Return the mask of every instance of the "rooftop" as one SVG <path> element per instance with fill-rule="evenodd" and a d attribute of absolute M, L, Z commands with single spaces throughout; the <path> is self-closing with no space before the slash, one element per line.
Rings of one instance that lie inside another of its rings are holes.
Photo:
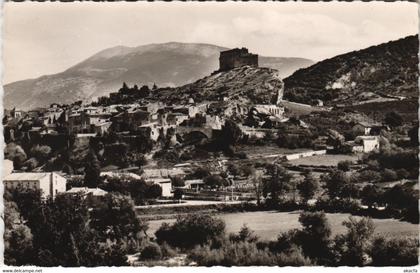
<path fill-rule="evenodd" d="M 103 196 L 107 194 L 107 192 L 99 188 L 95 188 L 79 187 L 74 187 L 72 188 L 65 193 L 78 193 L 87 194 L 91 194 L 94 196 Z"/>
<path fill-rule="evenodd" d="M 4 180 L 5 181 L 11 181 L 22 180 L 29 181 L 37 181 L 42 179 L 47 176 L 51 174 L 52 173 L 40 172 L 24 172 L 18 173 L 12 173 L 5 177 Z"/>

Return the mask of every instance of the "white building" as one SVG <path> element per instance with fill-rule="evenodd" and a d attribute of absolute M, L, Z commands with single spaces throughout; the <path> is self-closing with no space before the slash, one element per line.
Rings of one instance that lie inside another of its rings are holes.
<path fill-rule="evenodd" d="M 13 163 L 13 161 L 6 159 L 4 161 L 3 159 L 2 172 L 2 179 L 11 174 L 14 168 Z"/>
<path fill-rule="evenodd" d="M 162 197 L 170 197 L 173 195 L 171 194 L 172 188 L 172 183 L 170 179 L 168 178 L 152 178 L 146 180 L 146 183 L 156 184 L 160 186 L 162 190 Z"/>
<path fill-rule="evenodd" d="M 363 152 L 367 153 L 377 149 L 379 149 L 379 138 L 376 136 L 359 136 L 355 139 L 354 143 L 363 145 Z"/>
<path fill-rule="evenodd" d="M 67 179 L 57 173 L 53 172 L 50 173 L 46 172 L 41 172 L 37 173 L 33 172 L 24 172 L 20 173 L 12 173 L 3 179 L 4 187 L 7 189 L 13 189 L 17 188 L 28 189 L 38 189 L 42 191 L 42 197 L 48 197 L 52 196 L 53 198 L 59 193 L 66 192 L 66 183 Z"/>

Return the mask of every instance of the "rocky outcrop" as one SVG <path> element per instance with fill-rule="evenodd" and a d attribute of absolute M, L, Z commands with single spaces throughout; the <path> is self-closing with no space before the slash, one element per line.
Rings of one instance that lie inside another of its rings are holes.
<path fill-rule="evenodd" d="M 196 103 L 206 101 L 233 102 L 237 104 L 274 104 L 282 98 L 284 85 L 278 71 L 273 69 L 244 66 L 224 72 L 218 72 L 192 83 L 178 88 L 164 89 L 160 89 L 153 97 L 160 101 L 164 101 L 175 104 L 186 103 L 192 99 Z"/>

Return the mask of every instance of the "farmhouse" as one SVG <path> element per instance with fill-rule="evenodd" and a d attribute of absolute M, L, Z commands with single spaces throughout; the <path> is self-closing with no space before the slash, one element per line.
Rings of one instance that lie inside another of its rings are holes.
<path fill-rule="evenodd" d="M 363 152 L 367 153 L 377 149 L 379 149 L 379 138 L 375 136 L 358 136 L 355 140 L 354 142 L 357 144 L 361 144 L 363 147 Z"/>
<path fill-rule="evenodd" d="M 54 172 L 49 173 L 47 172 L 41 172 L 37 173 L 33 172 L 27 172 L 23 173 L 12 173 L 5 177 L 3 181 L 4 185 L 6 189 L 37 189 L 42 191 L 42 197 L 55 197 L 59 193 L 66 192 L 66 178 Z"/>

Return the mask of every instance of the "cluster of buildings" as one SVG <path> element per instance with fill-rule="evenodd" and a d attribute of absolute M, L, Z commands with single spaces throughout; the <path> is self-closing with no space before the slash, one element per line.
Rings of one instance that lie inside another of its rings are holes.
<path fill-rule="evenodd" d="M 67 189 L 67 181 L 70 176 L 57 172 L 13 172 L 13 162 L 9 160 L 3 160 L 2 179 L 5 189 L 24 189 L 41 190 L 43 198 L 51 197 L 55 198 L 59 194 L 80 194 L 95 199 L 89 201 L 94 201 L 101 198 L 107 194 L 107 192 L 98 188 L 74 187 Z M 159 185 L 162 189 L 162 197 L 168 198 L 173 196 L 171 177 L 179 176 L 184 177 L 186 173 L 182 168 L 150 168 L 142 170 L 144 172 L 140 175 L 130 172 L 120 172 L 108 171 L 99 173 L 106 183 L 107 178 L 116 178 L 129 177 L 133 179 L 144 179 L 146 183 Z"/>
<path fill-rule="evenodd" d="M 167 105 L 161 102 L 151 102 L 145 103 L 139 102 L 128 104 L 120 104 L 116 103 L 122 98 L 127 98 L 139 89 L 135 88 L 124 92 L 112 93 L 110 97 L 111 105 L 104 104 L 96 106 L 77 103 L 70 105 L 53 104 L 44 109 L 41 108 L 25 112 L 15 108 L 6 114 L 3 123 L 5 127 L 5 138 L 6 142 L 14 141 L 16 131 L 20 131 L 25 121 L 31 122 L 32 126 L 24 132 L 29 139 L 39 137 L 56 137 L 74 135 L 78 137 L 85 137 L 100 136 L 110 132 L 122 133 L 135 135 L 140 132 L 156 141 L 170 129 L 176 134 L 187 135 L 193 132 L 199 132 L 209 138 L 213 137 L 213 132 L 222 130 L 226 118 L 239 115 L 243 117 L 253 117 L 254 126 L 240 124 L 241 131 L 249 137 L 263 138 L 269 133 L 276 133 L 278 124 L 290 121 L 285 115 L 285 104 L 278 100 L 276 104 L 266 104 L 244 105 L 234 101 L 223 101 L 228 106 L 223 108 L 223 112 L 216 114 L 212 112 L 213 102 L 207 102 L 195 103 L 191 100 L 187 103 L 180 105 Z M 12 172 L 13 168 L 6 160 L 4 164 L 3 183 L 6 188 L 29 188 L 42 190 L 44 197 L 49 196 L 55 197 L 57 194 L 65 192 L 71 194 L 78 193 L 97 198 L 102 197 L 107 193 L 101 189 L 75 188 L 66 191 L 66 180 L 65 176 L 55 172 L 28 172 L 24 173 Z M 353 126 L 353 130 L 357 136 L 354 140 L 344 143 L 354 152 L 369 152 L 379 148 L 379 131 L 385 128 L 379 124 L 373 124 L 365 122 L 360 122 Z M 129 174 L 138 179 L 143 179 L 148 183 L 161 185 L 163 197 L 170 197 L 173 193 L 171 177 L 178 176 L 185 177 L 185 173 L 180 167 L 170 169 L 144 169 L 143 175 Z M 247 48 L 238 48 L 221 52 L 219 71 L 225 71 L 246 65 L 258 67 L 258 55 L 249 53 Z M 304 152 L 285 156 L 284 159 L 291 160 L 303 157 L 324 154 L 326 150 Z M 185 189 L 199 189 L 204 183 L 202 179 L 185 180 Z M 289 103 L 286 107 L 291 108 L 295 107 L 310 112 L 312 108 L 308 105 Z M 102 176 L 114 176 L 127 175 L 127 173 L 103 172 Z M 304 130 L 309 128 L 307 124 L 299 120 L 298 127 Z M 50 143 L 54 143 L 59 140 L 49 138 Z M 323 137 L 321 141 L 323 145 L 328 137 Z"/>

